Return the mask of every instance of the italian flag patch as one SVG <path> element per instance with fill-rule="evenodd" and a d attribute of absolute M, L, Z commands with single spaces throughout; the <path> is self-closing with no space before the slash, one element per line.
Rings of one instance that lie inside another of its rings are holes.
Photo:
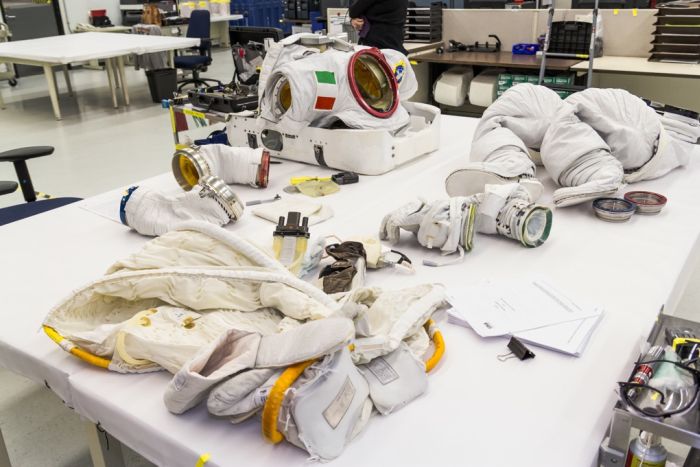
<path fill-rule="evenodd" d="M 316 97 L 314 109 L 321 111 L 332 111 L 338 96 L 338 92 L 336 78 L 334 72 L 326 71 L 316 71 L 315 76 L 317 84 L 316 91 Z"/>

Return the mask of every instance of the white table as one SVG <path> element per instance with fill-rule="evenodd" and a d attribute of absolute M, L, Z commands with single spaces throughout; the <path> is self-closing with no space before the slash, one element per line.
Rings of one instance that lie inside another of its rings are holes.
<path fill-rule="evenodd" d="M 227 15 L 211 15 L 210 20 L 212 29 L 211 34 L 212 38 L 218 37 L 219 39 L 220 46 L 226 48 L 230 47 L 229 28 L 229 22 L 243 19 L 243 15 L 237 14 L 231 14 Z"/>
<path fill-rule="evenodd" d="M 700 188 L 696 182 L 700 169 L 697 163 L 661 179 L 634 185 L 634 189 L 652 189 L 670 197 L 666 210 L 656 217 L 637 216 L 625 224 L 608 224 L 595 218 L 589 205 L 556 210 L 550 240 L 539 249 L 526 249 L 510 239 L 480 235 L 462 264 L 441 268 L 420 266 L 422 258 L 439 256 L 417 247 L 407 235 L 397 247 L 414 260 L 418 274 L 410 276 L 392 271 L 369 271 L 368 284 L 396 288 L 427 282 L 442 282 L 452 289 L 484 279 L 504 279 L 535 275 L 549 276 L 572 295 L 585 296 L 605 306 L 606 316 L 580 359 L 534 348 L 535 360 L 499 362 L 495 357 L 505 351 L 506 339 L 485 340 L 466 329 L 438 321 L 446 340 L 446 356 L 429 378 L 429 393 L 388 417 L 374 416 L 363 433 L 352 442 L 333 466 L 441 465 L 571 467 L 594 465 L 614 405 L 616 382 L 627 377 L 641 338 L 649 332 L 662 305 L 672 311 L 696 262 L 700 229 Z M 212 456 L 206 466 L 306 465 L 306 453 L 286 443 L 274 447 L 263 441 L 256 419 L 237 426 L 210 417 L 203 406 L 178 417 L 167 412 L 161 397 L 169 374 L 122 375 L 91 367 L 62 351 L 38 329 L 48 309 L 74 289 L 100 276 L 111 263 L 137 250 L 147 239 L 84 209 L 79 203 L 0 228 L 3 264 L 11 266 L 0 269 L 3 303 L 0 309 L 0 365 L 40 382 L 46 382 L 68 405 L 158 465 L 192 467 L 203 453 Z M 444 197 L 443 177 L 465 160 L 476 120 L 457 117 L 442 117 L 442 150 L 381 177 L 366 177 L 324 200 L 335 209 L 335 218 L 311 228 L 312 235 L 333 234 L 341 236 L 376 232 L 384 214 L 419 195 L 429 198 Z M 241 186 L 235 189 L 244 200 L 268 198 L 282 190 L 291 175 L 330 174 L 330 170 L 285 161 L 271 168 L 271 187 L 263 191 Z M 271 237 L 273 225 L 247 213 L 238 224 L 227 228 L 262 242 Z M 175 193 L 178 189 L 171 174 L 165 174 L 142 183 Z M 116 209 L 121 189 L 81 203 L 91 205 L 108 201 Z M 551 180 L 544 179 L 548 188 L 543 203 L 551 202 Z M 164 170 L 169 166 L 170 153 L 162 156 Z"/>
<path fill-rule="evenodd" d="M 594 72 L 658 76 L 681 77 L 700 78 L 700 64 L 673 63 L 661 62 L 650 62 L 647 58 L 639 57 L 603 56 L 594 59 L 593 66 Z M 586 71 L 588 68 L 588 61 L 582 61 L 572 67 L 572 70 L 581 71 Z"/>
<path fill-rule="evenodd" d="M 87 32 L 83 33 L 4 43 L 0 44 L 0 61 L 43 67 L 48 85 L 53 110 L 57 120 L 61 119 L 56 81 L 53 69 L 58 66 L 63 68 L 68 92 L 73 94 L 67 65 L 71 63 L 100 59 L 105 59 L 114 108 L 118 106 L 116 88 L 121 86 L 125 106 L 129 104 L 128 90 L 124 70 L 124 55 L 140 54 L 168 51 L 192 47 L 199 45 L 199 39 L 138 35 L 113 33 Z"/>

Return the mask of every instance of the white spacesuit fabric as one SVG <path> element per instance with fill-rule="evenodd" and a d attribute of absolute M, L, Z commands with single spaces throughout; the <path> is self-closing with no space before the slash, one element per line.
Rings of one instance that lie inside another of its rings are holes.
<path fill-rule="evenodd" d="M 164 368 L 170 371 L 177 369 L 199 347 L 230 327 L 264 335 L 279 331 L 286 317 L 292 320 L 323 319 L 337 312 L 339 305 L 317 288 L 293 276 L 276 261 L 246 241 L 229 232 L 202 222 L 192 222 L 147 244 L 143 250 L 112 266 L 108 275 L 79 289 L 51 310 L 43 323 L 59 332 L 63 337 L 91 353 L 111 360 L 111 369 L 122 372 L 138 372 Z M 117 349 L 118 336 L 122 345 Z M 138 314 L 138 319 L 131 321 Z"/>
<path fill-rule="evenodd" d="M 486 185 L 485 192 L 468 197 L 455 197 L 428 203 L 419 200 L 411 202 L 385 216 L 380 227 L 380 238 L 396 243 L 399 238 L 401 229 L 414 233 L 419 243 L 428 249 L 439 248 L 444 255 L 459 252 L 461 261 L 464 252 L 472 249 L 474 231 L 487 234 L 496 234 L 516 240 L 529 247 L 540 246 L 548 237 L 551 226 L 551 210 L 534 204 L 529 191 L 520 183 L 511 183 L 502 185 Z M 455 261 L 440 264 L 425 259 L 424 264 L 430 266 L 440 266 L 450 264 Z"/>
<path fill-rule="evenodd" d="M 208 346 L 203 348 L 176 373 L 165 392 L 164 399 L 166 407 L 173 413 L 182 413 L 193 407 L 206 398 L 211 388 L 225 379 L 245 370 L 256 368 L 284 368 L 297 363 L 318 358 L 335 352 L 349 343 L 354 335 L 354 329 L 351 321 L 343 318 L 331 318 L 310 321 L 288 331 L 264 336 L 257 333 L 249 333 L 235 329 L 230 329 L 222 334 Z"/>
<path fill-rule="evenodd" d="M 687 164 L 693 148 L 685 145 L 694 138 L 694 122 L 691 118 L 679 132 L 684 136 L 669 135 L 665 127 L 674 128 L 675 122 L 669 123 L 668 118 L 660 117 L 642 100 L 625 91 L 617 89 L 589 89 L 574 94 L 563 101 L 552 91 L 542 86 L 520 84 L 511 88 L 487 109 L 476 131 L 469 162 L 465 167 L 452 173 L 446 180 L 446 189 L 450 196 L 463 196 L 475 194 L 486 184 L 521 182 L 534 200 L 542 190 L 534 178 L 536 168 L 531 156 L 538 151 L 542 163 L 549 174 L 561 188 L 554 192 L 555 205 L 564 207 L 615 193 L 623 184 L 660 177 L 677 167 Z"/>
<path fill-rule="evenodd" d="M 311 284 L 297 279 L 266 252 L 229 231 L 206 222 L 190 221 L 146 243 L 141 250 L 112 265 L 105 276 L 73 292 L 50 311 L 44 322 L 45 332 L 64 349 L 89 362 L 116 372 L 135 373 L 166 370 L 174 374 L 163 397 L 168 411 L 181 414 L 206 399 L 209 412 L 237 423 L 261 413 L 264 437 L 275 443 L 286 439 L 323 462 L 337 457 L 366 424 L 375 406 L 386 415 L 410 402 L 425 391 L 425 373 L 439 361 L 445 344 L 429 325 L 432 314 L 448 304 L 442 286 L 427 284 L 396 291 L 367 288 L 329 296 Z M 365 376 L 358 364 L 367 364 Z M 435 348 L 431 353 L 431 337 Z"/>
<path fill-rule="evenodd" d="M 561 107 L 555 119 L 550 126 L 543 142 L 541 153 L 542 162 L 547 171 L 557 184 L 563 187 L 554 192 L 554 201 L 557 206 L 566 206 L 576 204 L 614 193 L 622 185 L 624 173 L 621 163 L 610 154 L 610 149 L 602 138 L 589 126 L 578 119 L 573 106 L 566 105 Z"/>
<path fill-rule="evenodd" d="M 387 415 L 401 408 L 427 391 L 428 380 L 424 362 L 418 359 L 406 343 L 402 342 L 396 350 L 384 356 L 376 357 L 366 364 L 359 365 L 358 368 L 369 384 L 369 394 L 373 404 L 382 415 Z"/>
<path fill-rule="evenodd" d="M 243 184 L 255 186 L 258 178 L 258 173 L 263 154 L 263 148 L 233 147 L 221 144 L 207 144 L 209 145 L 198 146 L 196 150 L 203 159 L 206 165 L 206 172 L 199 175 L 214 175 L 220 177 L 226 184 Z"/>
<path fill-rule="evenodd" d="M 260 110 L 262 119 L 276 124 L 279 132 L 295 134 L 308 126 L 328 127 L 338 120 L 351 128 L 366 129 L 385 129 L 394 131 L 408 124 L 410 118 L 407 111 L 398 104 L 398 96 L 391 97 L 394 101 L 385 108 L 385 116 L 380 117 L 373 115 L 366 110 L 352 92 L 352 80 L 348 71 L 354 55 L 367 53 L 366 49 L 353 54 L 329 48 L 326 52 L 311 55 L 299 60 L 289 62 L 272 72 L 263 91 Z M 291 96 L 291 104 L 287 110 L 280 107 L 280 95 L 286 92 L 284 85 L 288 85 Z M 392 70 L 388 77 L 388 86 L 397 86 Z M 380 58 L 375 59 L 380 63 L 385 59 L 379 54 Z M 407 74 L 403 79 L 410 80 Z"/>
<path fill-rule="evenodd" d="M 349 350 L 345 348 L 311 365 L 286 393 L 282 404 L 277 423 L 279 430 L 289 442 L 304 449 L 310 454 L 312 459 L 327 461 L 337 458 L 346 446 L 364 427 L 371 414 L 368 383 L 351 360 Z"/>
<path fill-rule="evenodd" d="M 400 52 L 357 46 L 335 39 L 325 46 L 325 51 L 302 45 L 303 39 L 314 39 L 308 35 L 300 34 L 286 39 L 272 46 L 266 56 L 260 78 L 260 128 L 271 128 L 283 133 L 296 134 L 308 126 L 326 128 L 339 121 L 349 128 L 362 129 L 381 129 L 393 132 L 409 125 L 410 119 L 407 111 L 398 101 L 414 96 L 418 86 L 417 79 L 407 57 Z"/>
<path fill-rule="evenodd" d="M 535 202 L 543 190 L 541 183 L 535 179 L 536 167 L 529 154 L 530 150 L 539 151 L 551 121 L 562 106 L 561 98 L 553 91 L 543 87 L 523 84 L 512 87 L 490 106 L 486 110 L 476 130 L 470 154 L 470 162 L 463 168 L 452 173 L 446 180 L 446 191 L 451 196 L 469 196 L 483 192 L 485 184 L 506 183 L 523 181 Z"/>
<path fill-rule="evenodd" d="M 203 197 L 199 195 L 203 187 L 197 186 L 192 191 L 171 196 L 146 187 L 138 187 L 131 192 L 123 206 L 123 221 L 127 225 L 143 235 L 152 236 L 161 235 L 170 230 L 179 223 L 190 220 L 201 220 L 220 226 L 228 224 L 231 220 L 221 204 L 211 197 Z"/>
<path fill-rule="evenodd" d="M 447 304 L 447 299 L 443 288 L 438 285 L 425 284 L 395 291 L 385 291 L 375 288 L 363 288 L 350 292 L 343 303 L 341 314 L 354 320 L 357 337 L 352 355 L 354 363 L 366 363 L 378 356 L 382 356 L 392 352 L 398 348 L 401 342 L 416 334 L 425 333 L 423 326 L 433 314 Z M 415 340 L 415 345 L 426 345 L 422 348 L 412 347 L 415 355 L 422 357 L 427 353 L 428 339 Z"/>

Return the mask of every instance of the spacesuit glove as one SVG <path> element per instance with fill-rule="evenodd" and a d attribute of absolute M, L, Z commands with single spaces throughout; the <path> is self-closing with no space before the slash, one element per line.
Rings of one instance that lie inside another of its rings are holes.
<path fill-rule="evenodd" d="M 424 201 L 420 200 L 414 200 L 386 215 L 382 220 L 379 235 L 381 240 L 387 240 L 393 244 L 398 242 L 400 238 L 400 231 L 403 229 L 413 233 L 417 233 L 424 216 L 428 212 L 428 207 Z"/>
<path fill-rule="evenodd" d="M 120 211 L 122 223 L 129 226 L 141 234 L 151 236 L 159 236 L 170 230 L 178 223 L 190 220 L 201 220 L 222 226 L 228 223 L 231 219 L 222 206 L 213 198 L 200 196 L 201 186 L 196 186 L 192 191 L 174 196 L 167 195 L 155 190 L 145 187 L 132 187 L 123 199 Z"/>

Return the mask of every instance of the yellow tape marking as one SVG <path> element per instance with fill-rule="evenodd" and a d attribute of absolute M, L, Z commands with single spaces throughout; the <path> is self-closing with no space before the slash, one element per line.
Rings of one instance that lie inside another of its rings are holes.
<path fill-rule="evenodd" d="M 212 456 L 208 453 L 206 453 L 201 455 L 196 464 L 195 467 L 203 467 L 208 461 L 211 457 Z"/>
<path fill-rule="evenodd" d="M 633 16 L 634 17 L 638 16 L 638 10 L 639 9 L 635 8 L 632 10 Z"/>

